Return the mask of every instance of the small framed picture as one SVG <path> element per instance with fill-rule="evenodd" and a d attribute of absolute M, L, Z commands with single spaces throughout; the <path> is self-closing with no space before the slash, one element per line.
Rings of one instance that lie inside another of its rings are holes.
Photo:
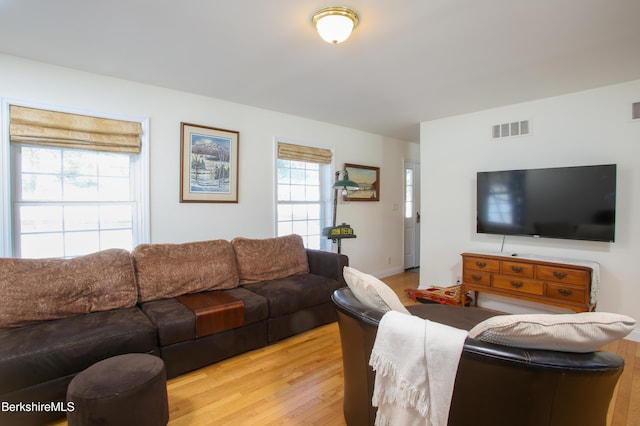
<path fill-rule="evenodd" d="M 238 203 L 239 132 L 181 122 L 181 171 L 180 202 L 223 203 Z"/>
<path fill-rule="evenodd" d="M 353 164 L 345 163 L 345 169 L 348 173 L 349 179 L 357 183 L 360 189 L 356 190 L 348 190 L 346 195 L 342 198 L 346 201 L 379 201 L 380 191 L 380 168 Z"/>

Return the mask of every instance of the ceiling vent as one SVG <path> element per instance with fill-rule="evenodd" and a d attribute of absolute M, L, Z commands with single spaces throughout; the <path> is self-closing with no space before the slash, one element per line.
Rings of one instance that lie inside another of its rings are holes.
<path fill-rule="evenodd" d="M 492 137 L 493 139 L 509 137 L 527 135 L 530 133 L 530 123 L 528 119 L 523 121 L 519 121 L 494 125 L 492 127 Z"/>

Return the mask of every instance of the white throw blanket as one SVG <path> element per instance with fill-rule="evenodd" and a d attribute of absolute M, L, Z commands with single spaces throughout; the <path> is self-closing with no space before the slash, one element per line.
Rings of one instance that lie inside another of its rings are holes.
<path fill-rule="evenodd" d="M 467 331 L 393 311 L 389 311 L 383 317 L 379 325 L 376 338 L 369 363 L 376 372 L 372 405 L 379 407 L 375 424 L 381 426 L 409 426 L 414 425 L 443 426 L 447 424 L 450 404 L 457 370 Z"/>

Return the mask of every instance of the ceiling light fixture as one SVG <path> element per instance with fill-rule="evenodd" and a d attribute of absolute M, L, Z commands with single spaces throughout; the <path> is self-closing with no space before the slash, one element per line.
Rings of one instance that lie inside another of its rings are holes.
<path fill-rule="evenodd" d="M 330 43 L 335 44 L 342 42 L 348 38 L 354 28 L 358 25 L 359 19 L 357 13 L 349 8 L 337 6 L 320 9 L 313 14 L 312 21 L 322 39 Z"/>

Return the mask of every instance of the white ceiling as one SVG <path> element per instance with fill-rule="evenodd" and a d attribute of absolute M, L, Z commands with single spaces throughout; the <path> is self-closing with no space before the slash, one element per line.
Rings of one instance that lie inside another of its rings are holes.
<path fill-rule="evenodd" d="M 0 52 L 58 65 L 189 92 L 355 128 L 403 140 L 418 141 L 421 121 L 537 99 L 640 78 L 640 0 L 342 0 L 338 2 L 309 0 L 0 0 Z M 347 5 L 360 13 L 360 24 L 347 42 L 332 46 L 319 38 L 309 19 L 315 10 L 332 5 Z"/>

